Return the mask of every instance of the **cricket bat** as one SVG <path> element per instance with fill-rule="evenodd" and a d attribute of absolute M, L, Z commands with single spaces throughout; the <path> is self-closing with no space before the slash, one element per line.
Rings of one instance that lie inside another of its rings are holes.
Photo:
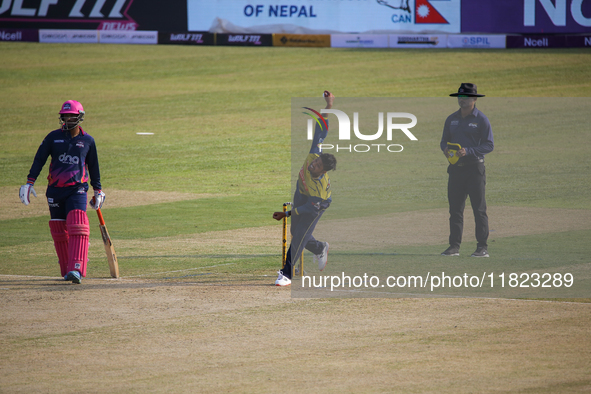
<path fill-rule="evenodd" d="M 111 276 L 114 278 L 119 278 L 119 270 L 117 258 L 113 245 L 103 218 L 101 210 L 97 208 L 97 213 L 99 220 L 101 233 L 108 261 Z"/>

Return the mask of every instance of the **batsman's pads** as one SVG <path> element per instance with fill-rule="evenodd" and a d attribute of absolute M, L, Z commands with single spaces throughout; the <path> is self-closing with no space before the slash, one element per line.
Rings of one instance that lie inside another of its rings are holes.
<path fill-rule="evenodd" d="M 91 200 L 89 204 L 94 210 L 98 210 L 98 209 L 102 208 L 102 206 L 106 197 L 105 193 L 100 190 L 94 190 L 94 196 Z"/>
<path fill-rule="evenodd" d="M 66 275 L 69 261 L 68 248 L 69 235 L 68 234 L 66 220 L 50 220 L 49 225 L 55 248 L 59 261 L 60 268 L 62 277 Z"/>
<path fill-rule="evenodd" d="M 30 193 L 31 193 L 36 197 L 38 196 L 37 195 L 32 184 L 28 183 L 20 187 L 19 193 L 19 197 L 22 203 L 26 205 L 29 205 L 30 201 Z"/>
<path fill-rule="evenodd" d="M 462 149 L 460 145 L 461 144 L 447 142 L 448 156 L 448 160 L 452 165 L 456 164 L 459 159 L 459 157 L 457 154 L 458 151 Z"/>
<path fill-rule="evenodd" d="M 69 238 L 68 252 L 69 258 L 67 272 L 74 271 L 79 271 L 84 278 L 86 275 L 86 270 L 88 253 L 89 231 L 89 222 L 86 212 L 82 210 L 71 210 L 68 214 L 66 221 Z"/>

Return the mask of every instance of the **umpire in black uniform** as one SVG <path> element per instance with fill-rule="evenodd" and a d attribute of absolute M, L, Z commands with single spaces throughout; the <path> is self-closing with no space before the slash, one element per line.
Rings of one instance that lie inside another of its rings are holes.
<path fill-rule="evenodd" d="M 450 217 L 449 221 L 450 225 L 449 247 L 441 254 L 445 256 L 458 256 L 463 232 L 463 215 L 467 196 L 469 196 L 475 220 L 475 230 L 477 242 L 477 247 L 472 257 L 489 257 L 487 246 L 489 232 L 485 190 L 486 180 L 484 156 L 492 151 L 494 147 L 492 128 L 488 119 L 475 105 L 477 98 L 485 96 L 477 93 L 477 85 L 470 83 L 462 83 L 457 93 L 449 94 L 453 97 L 457 97 L 460 109 L 452 114 L 446 119 L 440 146 L 445 155 L 450 162 L 447 171 L 449 175 L 448 184 L 448 196 Z"/>

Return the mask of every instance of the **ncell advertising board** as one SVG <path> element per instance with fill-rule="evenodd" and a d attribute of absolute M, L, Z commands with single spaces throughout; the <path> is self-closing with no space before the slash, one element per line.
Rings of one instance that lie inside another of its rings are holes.
<path fill-rule="evenodd" d="M 259 0 L 255 2 L 230 0 L 187 0 L 188 27 L 190 31 L 211 31 L 212 27 L 228 25 L 246 29 L 253 33 L 337 33 L 392 32 L 396 31 L 456 33 L 460 32 L 460 0 L 358 0 L 338 1 L 316 0 Z M 297 31 L 296 28 L 307 29 Z"/>
<path fill-rule="evenodd" d="M 16 41 L 35 42 L 39 42 L 39 33 L 37 29 L 20 29 L 0 28 L 0 41 Z"/>
<path fill-rule="evenodd" d="M 571 33 L 591 33 L 591 0 L 480 0 L 476 1 L 462 1 L 462 33 L 510 33 L 525 34 L 529 33 L 544 34 Z"/>

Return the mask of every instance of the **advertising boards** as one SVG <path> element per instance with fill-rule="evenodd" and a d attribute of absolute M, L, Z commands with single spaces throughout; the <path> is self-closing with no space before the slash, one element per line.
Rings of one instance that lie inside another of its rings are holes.
<path fill-rule="evenodd" d="M 571 36 L 566 36 L 566 43 L 567 47 L 582 47 L 591 48 L 591 35 L 569 35 Z"/>
<path fill-rule="evenodd" d="M 0 41 L 10 41 L 15 42 L 19 41 L 32 42 L 38 42 L 39 39 L 38 30 L 34 29 L 20 29 L 4 28 L 0 28 Z"/>
<path fill-rule="evenodd" d="M 217 45 L 242 46 L 272 46 L 272 34 L 216 34 L 215 43 Z"/>
<path fill-rule="evenodd" d="M 320 34 L 353 33 L 421 32 L 460 33 L 460 0 L 364 0 L 342 1 L 308 0 L 259 0 L 255 2 L 228 0 L 187 0 L 188 30 L 193 31 L 210 31 L 231 33 L 230 31 L 212 30 L 213 27 L 226 25 L 222 21 L 226 21 L 228 25 L 245 29 L 253 33 L 297 33 Z"/>
<path fill-rule="evenodd" d="M 509 35 L 507 38 L 507 48 L 562 48 L 566 47 L 566 36 L 542 35 L 521 35 L 517 36 Z"/>
<path fill-rule="evenodd" d="M 513 35 L 509 35 L 507 38 L 507 48 L 586 48 L 591 48 L 591 35 Z"/>
<path fill-rule="evenodd" d="M 483 49 L 502 48 L 506 48 L 506 35 L 449 35 L 447 41 L 447 48 L 476 48 Z"/>
<path fill-rule="evenodd" d="M 545 34 L 576 33 L 591 33 L 591 1 L 586 0 L 480 0 L 478 1 L 463 1 L 461 9 L 462 17 L 462 33 L 468 33 Z"/>
<path fill-rule="evenodd" d="M 7 28 L 52 29 L 112 30 L 120 30 L 124 31 L 135 30 L 187 31 L 187 0 L 169 0 L 165 1 L 151 0 L 15 0 L 0 0 L 0 27 Z"/>
<path fill-rule="evenodd" d="M 206 32 L 158 32 L 158 44 L 192 45 L 214 45 L 214 34 Z"/>
<path fill-rule="evenodd" d="M 273 46 L 286 47 L 331 47 L 331 35 L 311 35 L 289 34 L 273 34 Z"/>
<path fill-rule="evenodd" d="M 99 42 L 105 44 L 158 44 L 158 31 L 117 31 L 101 30 L 99 33 Z"/>
<path fill-rule="evenodd" d="M 46 29 L 39 29 L 39 42 L 44 43 L 99 43 L 99 35 L 97 30 L 68 30 Z"/>
<path fill-rule="evenodd" d="M 383 35 L 371 34 L 333 34 L 331 37 L 331 46 L 338 48 L 388 48 L 388 35 L 382 34 Z"/>
<path fill-rule="evenodd" d="M 447 48 L 447 35 L 437 35 L 433 34 L 429 35 L 413 34 L 406 34 L 402 35 L 389 35 L 389 46 L 392 48 Z"/>

